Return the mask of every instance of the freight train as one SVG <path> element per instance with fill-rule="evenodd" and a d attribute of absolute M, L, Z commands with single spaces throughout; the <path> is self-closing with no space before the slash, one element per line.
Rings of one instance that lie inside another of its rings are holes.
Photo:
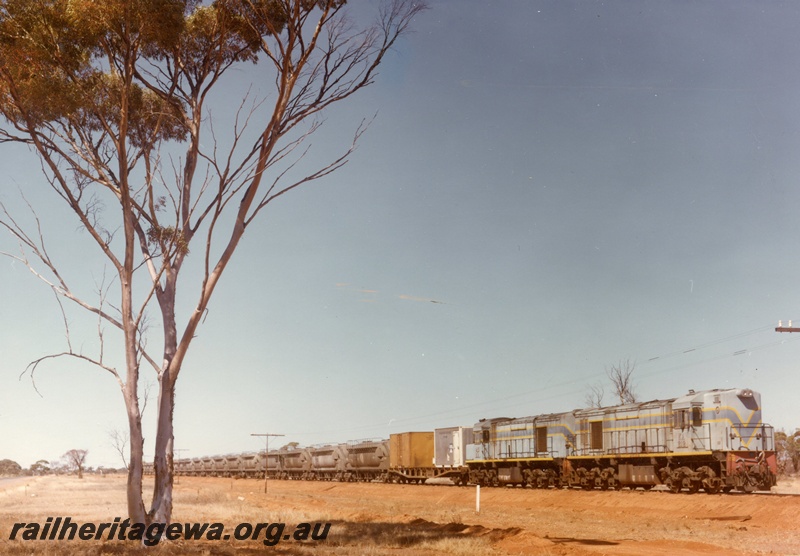
<path fill-rule="evenodd" d="M 435 478 L 447 479 L 456 484 L 544 488 L 619 489 L 624 487 L 649 489 L 662 484 L 673 492 L 717 492 L 768 490 L 775 485 L 777 469 L 773 429 L 762 422 L 761 395 L 750 389 L 720 389 L 697 392 L 693 390 L 678 398 L 517 418 L 482 419 L 471 427 L 450 427 L 428 432 L 410 432 L 391 435 L 389 440 L 374 439 L 308 447 L 288 447 L 272 451 L 176 460 L 173 465 L 177 475 L 239 477 L 269 477 L 279 479 L 404 482 L 420 483 Z M 144 471 L 152 472 L 152 464 Z"/>

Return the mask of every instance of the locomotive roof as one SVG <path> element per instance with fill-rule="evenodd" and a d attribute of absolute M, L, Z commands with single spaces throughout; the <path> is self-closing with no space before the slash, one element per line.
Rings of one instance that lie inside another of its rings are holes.
<path fill-rule="evenodd" d="M 484 425 L 488 423 L 514 421 L 519 422 L 539 420 L 553 420 L 565 415 L 571 415 L 588 414 L 596 412 L 604 412 L 629 409 L 630 410 L 667 404 L 679 404 L 701 401 L 705 395 L 712 393 L 732 393 L 741 398 L 751 398 L 760 396 L 756 391 L 746 388 L 729 388 L 727 389 L 714 389 L 699 391 L 690 390 L 687 394 L 674 398 L 652 400 L 627 404 L 621 404 L 596 408 L 580 408 L 565 412 L 534 415 L 516 418 L 499 417 L 481 419 L 475 426 Z"/>

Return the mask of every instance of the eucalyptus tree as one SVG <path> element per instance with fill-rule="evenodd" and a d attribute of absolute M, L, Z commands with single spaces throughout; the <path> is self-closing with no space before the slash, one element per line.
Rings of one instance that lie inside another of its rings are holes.
<path fill-rule="evenodd" d="M 82 479 L 85 466 L 86 457 L 88 456 L 88 450 L 82 449 L 71 449 L 62 456 L 62 459 L 65 463 L 67 468 L 77 473 L 78 478 Z"/>
<path fill-rule="evenodd" d="M 64 352 L 44 355 L 27 368 L 32 377 L 41 363 L 60 357 L 75 357 L 98 367 L 117 379 L 123 395 L 129 428 L 128 514 L 134 522 L 169 522 L 172 510 L 173 460 L 173 418 L 176 385 L 193 338 L 220 279 L 247 229 L 268 205 L 291 190 L 327 175 L 344 165 L 364 129 L 363 122 L 353 125 L 353 136 L 342 142 L 340 154 L 311 167 L 304 159 L 310 137 L 320 126 L 319 113 L 372 83 L 385 56 L 425 5 L 411 0 L 392 0 L 382 5 L 371 25 L 359 27 L 346 17 L 346 0 L 109 0 L 1 0 L 0 9 L 0 141 L 26 144 L 39 159 L 43 179 L 78 220 L 113 276 L 91 296 L 79 293 L 45 246 L 38 217 L 27 227 L 19 214 L 2 207 L 0 221 L 19 243 L 20 251 L 4 253 L 24 263 L 56 293 L 67 330 L 67 346 Z M 149 511 L 142 495 L 143 453 L 141 375 L 149 366 L 157 376 L 157 418 L 154 453 L 155 486 Z M 232 69 L 247 64 L 271 90 L 263 99 L 233 98 L 240 110 L 223 122 L 208 108 L 215 96 L 226 96 Z M 94 356 L 73 348 L 66 311 L 71 303 L 98 319 L 99 348 Z M 106 328 L 118 332 L 123 352 L 115 366 L 103 351 Z M 175 304 L 178 291 L 196 296 L 191 310 L 183 314 Z M 150 313 L 160 316 L 160 327 L 146 327 Z M 227 130 L 228 140 L 217 140 L 221 129 Z M 185 265 L 191 255 L 199 264 Z"/>
<path fill-rule="evenodd" d="M 606 374 L 614 389 L 614 393 L 618 399 L 620 404 L 629 404 L 638 402 L 633 379 L 636 363 L 627 358 L 626 360 L 621 360 L 616 364 L 606 368 Z"/>

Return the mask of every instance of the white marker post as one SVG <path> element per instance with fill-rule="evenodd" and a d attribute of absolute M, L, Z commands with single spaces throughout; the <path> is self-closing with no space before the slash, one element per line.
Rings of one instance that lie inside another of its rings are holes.
<path fill-rule="evenodd" d="M 476 485 L 476 513 L 480 513 L 480 485 Z"/>

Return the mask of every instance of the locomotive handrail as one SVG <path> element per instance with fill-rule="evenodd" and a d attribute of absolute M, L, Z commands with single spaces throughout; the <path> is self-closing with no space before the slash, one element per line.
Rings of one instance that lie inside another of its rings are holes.
<path fill-rule="evenodd" d="M 730 449 L 744 449 L 746 450 L 753 449 L 747 444 L 754 439 L 761 441 L 761 450 L 774 451 L 774 427 L 761 423 L 756 424 L 732 423 L 730 428 L 732 432 L 728 436 Z M 739 448 L 734 448 L 732 442 L 738 438 L 739 442 Z M 761 433 L 754 433 L 760 428 Z M 745 433 L 742 431 L 750 431 Z M 747 443 L 744 442 L 747 438 Z"/>

